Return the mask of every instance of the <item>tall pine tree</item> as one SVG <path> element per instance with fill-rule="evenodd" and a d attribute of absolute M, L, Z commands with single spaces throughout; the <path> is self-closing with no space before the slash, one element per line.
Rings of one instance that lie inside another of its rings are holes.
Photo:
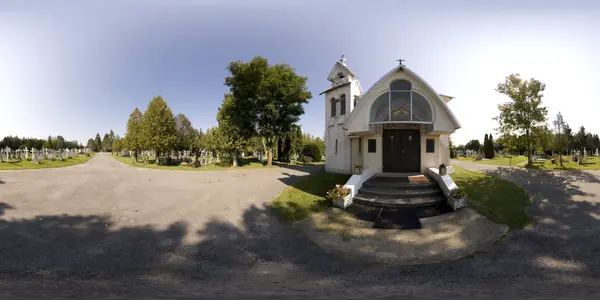
<path fill-rule="evenodd" d="M 174 148 L 178 140 L 176 133 L 176 128 L 174 118 L 172 111 L 168 106 L 166 101 L 160 96 L 155 96 L 150 102 L 143 116 L 142 125 L 142 144 L 148 148 L 156 152 L 157 164 L 159 163 L 160 154 L 165 152 Z"/>
<path fill-rule="evenodd" d="M 140 110 L 136 107 L 130 115 L 130 117 L 127 123 L 127 131 L 125 135 L 124 142 L 125 146 L 128 150 L 133 151 L 134 157 L 136 162 L 138 161 L 138 157 L 139 151 L 143 148 L 141 132 L 142 128 L 141 129 L 142 124 L 143 116 Z"/>

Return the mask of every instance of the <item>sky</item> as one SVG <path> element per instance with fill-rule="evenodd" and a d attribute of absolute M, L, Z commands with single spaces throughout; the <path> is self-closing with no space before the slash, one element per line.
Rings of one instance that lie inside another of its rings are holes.
<path fill-rule="evenodd" d="M 324 134 L 325 99 L 317 94 L 331 86 L 326 79 L 335 62 L 344 54 L 349 68 L 358 76 L 364 91 L 395 66 L 401 57 L 407 66 L 427 81 L 437 92 L 455 97 L 449 105 L 463 127 L 452 135 L 454 144 L 463 144 L 474 138 L 482 140 L 485 133 L 493 133 L 498 124 L 491 119 L 498 114 L 497 105 L 508 99 L 494 90 L 508 74 L 519 73 L 526 78 L 535 78 L 546 84 L 543 102 L 548 108 L 549 125 L 559 110 L 572 129 L 584 125 L 589 132 L 600 133 L 599 106 L 595 88 L 600 79 L 600 5 L 594 1 L 413 1 L 230 1 L 155 0 L 55 1 L 0 0 L 0 136 L 13 135 L 41 138 L 58 135 L 84 143 L 98 132 L 102 135 L 111 129 L 123 137 L 129 115 L 136 106 L 143 110 L 154 96 L 161 95 L 176 114 L 184 113 L 196 128 L 204 129 L 216 125 L 216 112 L 228 90 L 224 85 L 228 62 L 238 60 L 247 61 L 256 56 L 264 56 L 271 63 L 289 63 L 300 75 L 308 77 L 308 87 L 313 95 L 300 122 L 303 131 L 319 136 Z"/>

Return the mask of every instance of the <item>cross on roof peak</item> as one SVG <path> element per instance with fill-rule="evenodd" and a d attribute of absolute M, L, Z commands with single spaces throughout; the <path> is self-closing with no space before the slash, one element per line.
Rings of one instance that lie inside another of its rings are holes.
<path fill-rule="evenodd" d="M 403 66 L 403 62 L 406 60 L 402 59 L 398 59 L 395 61 L 398 61 L 400 66 Z"/>

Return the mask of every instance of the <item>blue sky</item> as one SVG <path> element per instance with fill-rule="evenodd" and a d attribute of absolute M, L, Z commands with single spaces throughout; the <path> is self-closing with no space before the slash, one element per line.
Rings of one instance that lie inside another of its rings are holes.
<path fill-rule="evenodd" d="M 359 77 L 364 90 L 397 64 L 396 59 L 400 58 L 439 92 L 456 97 L 450 105 L 463 127 L 453 135 L 454 143 L 464 143 L 472 138 L 483 139 L 484 133 L 492 132 L 497 124 L 490 119 L 497 114 L 497 105 L 505 100 L 494 88 L 505 76 L 514 72 L 539 79 L 548 85 L 544 101 L 549 108 L 551 120 L 560 109 L 571 127 L 585 126 L 589 131 L 600 133 L 598 97 L 594 88 L 600 80 L 600 33 L 600 4 L 583 1 L 503 1 L 493 4 L 482 1 L 399 1 L 185 1 L 181 0 L 51 1 L 0 0 L 0 136 L 11 135 L 43 137 L 58 134 L 84 142 L 98 131 L 102 134 L 111 129 L 123 136 L 128 115 L 136 106 L 143 110 L 154 95 L 161 94 L 176 113 L 182 112 L 190 118 L 194 126 L 205 129 L 216 124 L 215 114 L 227 89 L 223 84 L 228 62 L 235 60 L 248 60 L 258 55 L 268 58 L 271 63 L 287 62 L 300 74 L 309 78 L 308 86 L 313 96 L 300 123 L 304 131 L 321 136 L 324 130 L 324 99 L 318 94 L 330 85 L 326 78 L 332 66 L 342 53 L 346 55 L 348 65 Z"/>

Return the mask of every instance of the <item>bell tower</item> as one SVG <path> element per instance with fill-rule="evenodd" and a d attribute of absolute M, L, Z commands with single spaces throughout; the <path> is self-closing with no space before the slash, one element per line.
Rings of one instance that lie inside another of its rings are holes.
<path fill-rule="evenodd" d="M 357 77 L 348 67 L 346 63 L 346 59 L 344 55 L 335 63 L 327 78 L 331 85 L 327 90 L 321 93 L 325 95 L 325 132 L 326 154 L 326 170 L 338 173 L 351 173 L 351 163 L 350 140 L 344 128 L 345 123 L 359 102 L 362 91 Z"/>

